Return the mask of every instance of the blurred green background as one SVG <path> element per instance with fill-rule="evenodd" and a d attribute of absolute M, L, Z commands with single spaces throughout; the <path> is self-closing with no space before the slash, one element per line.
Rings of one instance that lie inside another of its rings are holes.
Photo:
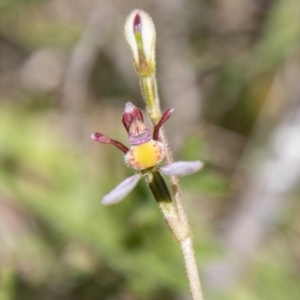
<path fill-rule="evenodd" d="M 206 299 L 258 299 L 263 300 L 296 299 L 300 298 L 300 224 L 299 219 L 300 133 L 300 1 L 296 0 L 197 0 L 182 1 L 24 0 L 0 0 L 0 300 L 105 299 L 138 300 L 189 299 L 188 285 L 180 252 L 173 240 L 145 183 L 141 181 L 126 200 L 115 206 L 105 207 L 100 204 L 100 198 L 133 172 L 124 165 L 122 153 L 113 147 L 96 144 L 88 137 L 97 130 L 127 144 L 127 136 L 120 120 L 124 105 L 128 100 L 143 108 L 138 79 L 132 66 L 131 55 L 123 36 L 124 19 L 133 8 L 143 8 L 151 15 L 157 27 L 157 51 L 159 92 L 163 108 L 174 107 L 175 111 L 166 127 L 176 159 L 189 160 L 202 159 L 206 165 L 200 173 L 181 180 L 184 198 L 194 235 L 196 254 Z"/>

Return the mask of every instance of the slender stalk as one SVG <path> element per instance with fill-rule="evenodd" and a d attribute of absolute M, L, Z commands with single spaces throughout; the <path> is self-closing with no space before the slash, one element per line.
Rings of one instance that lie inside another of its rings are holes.
<path fill-rule="evenodd" d="M 197 264 L 195 257 L 195 256 L 192 237 L 188 238 L 186 238 L 180 245 L 184 260 L 187 274 L 190 286 L 190 290 L 192 297 L 192 299 L 203 300 L 204 300 L 204 297 L 202 291 L 201 284 L 198 271 Z"/>
<path fill-rule="evenodd" d="M 190 232 L 191 232 L 188 221 L 183 201 L 181 189 L 178 178 L 175 176 L 170 176 L 170 180 L 175 204 L 178 211 L 179 220 L 184 226 L 188 227 Z M 173 162 L 174 161 L 173 156 L 171 150 L 169 146 L 168 140 L 165 132 L 162 127 L 162 129 L 160 133 L 160 138 L 166 147 L 167 151 L 166 152 L 166 161 L 168 164 Z"/>
<path fill-rule="evenodd" d="M 174 176 L 170 176 L 172 191 L 174 201 L 173 203 L 177 211 L 178 219 L 176 220 L 167 218 L 163 212 L 166 221 L 174 237 L 181 249 L 183 256 L 192 296 L 192 300 L 203 300 L 201 285 L 193 247 L 193 239 L 192 232 L 189 225 L 184 205 L 180 186 L 178 178 Z M 157 90 L 157 81 L 154 73 L 153 75 L 140 77 L 140 83 L 142 92 L 146 106 L 147 112 L 152 123 L 155 126 L 162 116 L 159 103 L 159 98 Z M 166 148 L 166 162 L 169 163 L 173 162 L 173 156 L 166 135 L 162 127 L 159 135 L 160 139 L 164 144 Z"/>
<path fill-rule="evenodd" d="M 159 207 L 165 216 L 178 218 L 177 212 L 175 207 L 172 202 L 172 198 L 170 194 L 166 184 L 163 178 L 159 172 L 158 171 L 154 171 L 146 174 L 146 179 L 149 186 L 154 196 L 157 201 Z"/>
<path fill-rule="evenodd" d="M 192 295 L 192 299 L 205 300 L 202 292 L 201 283 L 198 271 L 193 244 L 193 237 L 191 229 L 189 225 L 188 220 L 183 201 L 180 184 L 178 178 L 175 176 L 170 176 L 170 180 L 172 188 L 175 205 L 177 209 L 178 213 L 179 220 L 183 227 L 185 227 L 188 232 L 188 236 L 180 241 L 180 246 L 183 256 L 187 274 L 190 286 L 190 290 Z M 166 145 L 167 149 L 166 161 L 169 163 L 173 162 L 173 156 L 170 148 L 168 142 L 165 132 L 162 129 L 161 134 L 161 138 L 162 142 Z"/>
<path fill-rule="evenodd" d="M 178 217 L 177 210 L 172 201 L 172 197 L 171 196 L 168 188 L 162 176 L 158 171 L 146 173 L 146 180 L 154 196 L 168 226 L 173 235 L 174 239 L 177 241 L 179 234 L 177 234 L 177 228 L 176 228 Z"/>
<path fill-rule="evenodd" d="M 160 107 L 160 103 L 158 94 L 157 89 L 157 81 L 154 73 L 153 75 L 149 76 L 140 77 L 140 84 L 143 96 L 146 106 L 147 112 L 152 123 L 154 127 L 160 119 L 162 115 Z M 179 220 L 187 227 L 189 227 L 187 216 L 185 210 L 180 186 L 178 178 L 174 176 L 170 176 L 170 178 L 175 204 L 178 211 Z M 168 141 L 167 137 L 163 128 L 161 128 L 159 136 L 161 141 L 163 142 L 167 150 L 166 153 L 166 161 L 168 164 L 174 161 L 173 157 Z"/>
<path fill-rule="evenodd" d="M 162 115 L 159 103 L 161 103 L 159 101 L 157 89 L 157 81 L 156 79 L 155 74 L 151 76 L 148 76 L 140 77 L 140 85 L 143 96 L 146 106 L 147 112 L 151 121 L 154 126 L 158 123 Z"/>
<path fill-rule="evenodd" d="M 160 173 L 157 171 L 146 173 L 146 180 L 154 196 L 167 224 L 171 231 L 175 239 L 180 246 L 183 256 L 186 268 L 188 278 L 190 285 L 190 290 L 192 295 L 192 299 L 203 300 L 203 298 L 197 266 L 193 246 L 193 242 L 190 229 L 189 230 L 179 221 L 178 223 L 178 216 L 176 206 L 172 202 L 172 198 L 164 180 Z M 183 236 L 187 236 L 186 237 L 182 239 Z"/>
<path fill-rule="evenodd" d="M 172 219 L 172 225 L 165 216 L 165 219 L 176 241 L 179 245 L 183 256 L 192 296 L 192 300 L 203 300 L 204 298 L 202 292 L 200 280 L 197 267 L 193 245 L 193 239 L 192 232 L 189 225 L 184 205 L 180 186 L 178 178 L 174 176 L 170 176 L 173 197 L 174 201 L 173 203 L 176 208 L 178 216 L 178 220 Z M 140 78 L 142 91 L 149 117 L 153 125 L 155 126 L 161 117 L 161 112 L 159 104 L 159 100 L 155 76 L 150 76 L 153 78 L 142 77 Z M 173 156 L 166 135 L 162 127 L 160 131 L 160 139 L 166 147 L 166 159 L 167 163 L 173 162 Z M 152 104 L 151 106 L 146 104 Z"/>

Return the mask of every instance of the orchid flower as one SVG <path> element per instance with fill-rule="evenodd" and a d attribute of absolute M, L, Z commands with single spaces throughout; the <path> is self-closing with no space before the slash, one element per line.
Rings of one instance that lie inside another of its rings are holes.
<path fill-rule="evenodd" d="M 124 180 L 109 193 L 102 198 L 102 203 L 107 205 L 117 203 L 124 199 L 134 188 L 137 184 L 141 177 L 145 175 L 154 174 L 157 179 L 165 186 L 166 186 L 159 172 L 169 176 L 185 176 L 196 172 L 202 167 L 202 163 L 199 161 L 183 162 L 184 161 L 174 162 L 166 165 L 162 164 L 166 153 L 166 148 L 164 144 L 159 141 L 159 131 L 162 125 L 168 120 L 172 113 L 173 109 L 166 110 L 157 124 L 154 128 L 152 136 L 149 130 L 145 127 L 142 111 L 132 104 L 131 102 L 126 103 L 122 119 L 123 124 L 128 133 L 129 142 L 131 146 L 129 148 L 120 142 L 110 138 L 100 133 L 92 133 L 91 138 L 95 141 L 104 144 L 110 144 L 115 146 L 122 151 L 125 155 L 124 159 L 127 166 L 131 167 L 137 171 L 136 174 Z M 153 188 L 150 184 L 151 189 L 155 195 L 155 187 Z"/>

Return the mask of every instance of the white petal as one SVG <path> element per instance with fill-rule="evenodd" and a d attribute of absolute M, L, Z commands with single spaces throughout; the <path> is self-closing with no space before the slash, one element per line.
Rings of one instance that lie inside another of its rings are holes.
<path fill-rule="evenodd" d="M 155 45 L 156 33 L 154 24 L 150 16 L 146 13 L 142 11 L 141 15 L 142 27 L 142 37 L 144 53 L 145 53 L 146 60 L 152 64 L 154 64 L 155 54 Z"/>
<path fill-rule="evenodd" d="M 188 162 L 184 161 L 174 162 L 170 164 L 160 167 L 161 172 L 165 174 L 165 175 L 172 176 L 172 175 L 177 176 L 186 176 L 194 173 L 201 169 L 201 168 L 203 165 L 203 163 L 198 160 L 196 161 L 192 161 Z"/>
<path fill-rule="evenodd" d="M 135 17 L 137 13 L 139 13 L 140 10 L 136 9 L 129 14 L 126 20 L 124 28 L 124 31 L 126 39 L 130 47 L 133 54 L 134 60 L 136 63 L 138 60 L 138 47 L 136 42 L 133 28 L 134 20 Z"/>
<path fill-rule="evenodd" d="M 134 188 L 137 184 L 141 176 L 140 174 L 136 174 L 128 178 L 123 181 L 118 185 L 109 193 L 103 197 L 102 202 L 102 204 L 107 205 L 114 204 L 119 202 L 125 198 Z"/>

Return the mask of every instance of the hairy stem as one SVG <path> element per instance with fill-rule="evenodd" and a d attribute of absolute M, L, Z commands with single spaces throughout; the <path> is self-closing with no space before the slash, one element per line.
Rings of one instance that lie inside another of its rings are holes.
<path fill-rule="evenodd" d="M 157 124 L 162 116 L 161 110 L 160 108 L 158 95 L 157 90 L 157 83 L 155 75 L 151 75 L 153 76 L 141 77 L 140 78 L 140 83 L 141 89 L 146 106 L 147 113 L 154 127 Z"/>
<path fill-rule="evenodd" d="M 199 276 L 198 272 L 197 263 L 195 257 L 195 256 L 192 237 L 188 238 L 186 238 L 181 244 L 181 249 L 183 256 L 186 268 L 186 270 L 190 286 L 190 291 L 192 295 L 192 299 L 203 300 L 204 300 L 204 296 L 203 295 Z"/>
<path fill-rule="evenodd" d="M 174 206 L 172 202 L 172 198 L 170 194 L 166 184 L 161 174 L 157 171 L 153 171 L 146 174 L 146 180 L 157 202 L 159 207 L 164 215 L 164 216 L 169 217 L 178 218 L 176 207 Z"/>
<path fill-rule="evenodd" d="M 190 228 L 185 210 L 180 186 L 178 178 L 174 176 L 170 176 L 170 180 L 172 189 L 173 199 L 172 203 L 175 207 L 177 213 L 176 218 L 167 216 L 161 208 L 161 210 L 172 234 L 181 249 L 183 256 L 192 296 L 192 300 L 204 300 L 203 296 L 194 252 L 192 232 Z M 148 77 L 140 77 L 141 88 L 148 114 L 153 126 L 157 125 L 161 117 L 162 117 L 157 90 L 157 82 L 154 74 Z M 159 137 L 166 147 L 166 162 L 169 163 L 173 162 L 173 156 L 169 146 L 168 139 L 162 127 L 160 130 Z"/>

